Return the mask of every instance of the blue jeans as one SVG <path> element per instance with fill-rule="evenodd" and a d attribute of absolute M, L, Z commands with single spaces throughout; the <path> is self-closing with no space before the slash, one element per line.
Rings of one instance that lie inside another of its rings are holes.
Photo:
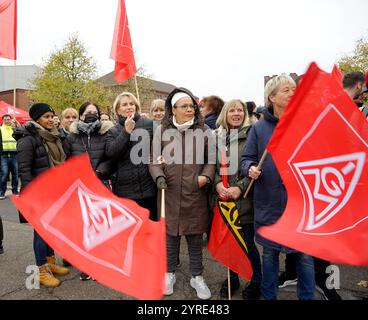
<path fill-rule="evenodd" d="M 244 239 L 248 249 L 248 256 L 252 266 L 253 271 L 253 275 L 251 281 L 255 283 L 259 283 L 260 284 L 262 280 L 262 273 L 260 255 L 256 246 L 254 239 L 255 235 L 254 229 L 254 225 L 255 224 L 252 223 L 248 224 L 242 225 Z"/>
<path fill-rule="evenodd" d="M 280 251 L 279 251 L 265 247 L 263 247 L 263 275 L 261 287 L 261 291 L 262 297 L 266 300 L 277 300 L 279 265 L 279 257 Z M 312 257 L 302 253 L 298 252 L 295 254 L 296 260 L 296 268 L 298 280 L 297 293 L 299 300 L 314 300 L 315 285 L 314 264 Z"/>
<path fill-rule="evenodd" d="M 34 248 L 34 252 L 37 266 L 41 266 L 45 264 L 46 264 L 47 261 L 46 257 L 54 256 L 54 252 L 52 248 L 48 246 L 48 245 L 38 234 L 34 229 L 34 240 L 33 244 Z"/>
<path fill-rule="evenodd" d="M 0 191 L 0 195 L 5 195 L 5 194 L 7 187 L 7 180 L 9 172 L 11 173 L 12 177 L 12 190 L 13 194 L 17 194 L 18 192 L 18 165 L 16 157 L 16 154 L 8 153 L 9 154 L 1 155 L 1 170 Z"/>

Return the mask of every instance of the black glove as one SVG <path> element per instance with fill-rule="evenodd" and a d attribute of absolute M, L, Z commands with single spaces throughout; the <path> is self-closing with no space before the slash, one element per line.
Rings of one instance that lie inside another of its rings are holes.
<path fill-rule="evenodd" d="M 158 190 L 167 189 L 167 185 L 165 177 L 161 176 L 157 178 L 156 183 Z"/>

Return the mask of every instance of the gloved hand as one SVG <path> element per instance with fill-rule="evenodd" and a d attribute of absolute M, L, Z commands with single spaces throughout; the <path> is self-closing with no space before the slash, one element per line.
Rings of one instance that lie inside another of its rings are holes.
<path fill-rule="evenodd" d="M 161 176 L 157 178 L 156 183 L 158 190 L 167 189 L 167 185 L 165 177 Z"/>

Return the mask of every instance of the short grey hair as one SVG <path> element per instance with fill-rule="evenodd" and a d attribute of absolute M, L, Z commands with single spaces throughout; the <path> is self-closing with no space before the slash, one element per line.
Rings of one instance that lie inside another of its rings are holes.
<path fill-rule="evenodd" d="M 280 75 L 273 78 L 268 81 L 266 85 L 264 90 L 264 94 L 265 106 L 267 107 L 272 106 L 272 102 L 269 99 L 270 96 L 272 96 L 276 95 L 281 86 L 287 83 L 291 84 L 295 86 L 296 86 L 294 79 L 290 76 L 284 73 Z"/>

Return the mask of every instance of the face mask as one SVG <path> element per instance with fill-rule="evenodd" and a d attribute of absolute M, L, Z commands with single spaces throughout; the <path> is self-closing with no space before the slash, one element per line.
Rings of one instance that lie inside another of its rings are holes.
<path fill-rule="evenodd" d="M 87 114 L 85 117 L 84 122 L 87 123 L 92 123 L 98 120 L 99 119 L 97 114 Z"/>

